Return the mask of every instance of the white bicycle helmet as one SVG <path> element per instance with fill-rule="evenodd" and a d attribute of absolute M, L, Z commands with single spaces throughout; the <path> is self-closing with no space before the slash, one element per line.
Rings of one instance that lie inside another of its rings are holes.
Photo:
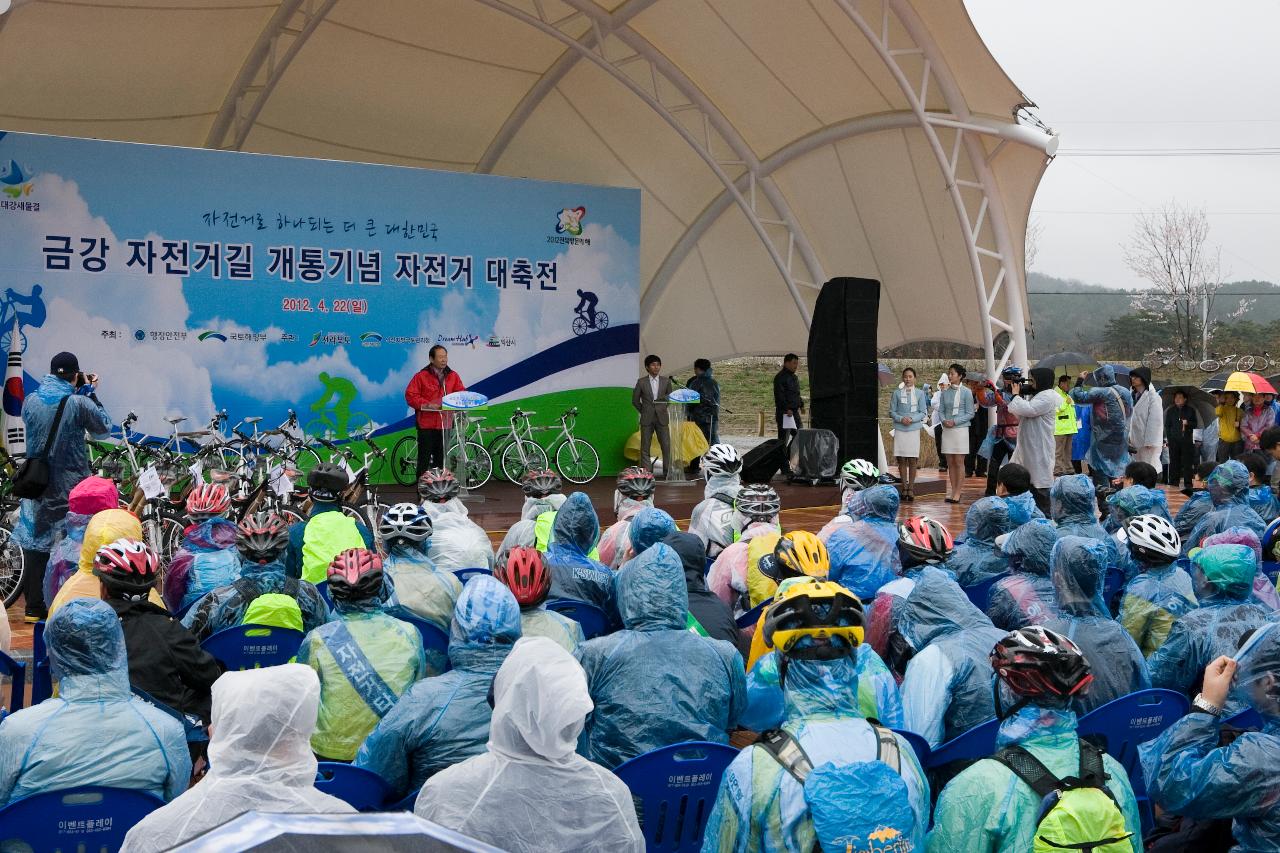
<path fill-rule="evenodd" d="M 845 463 L 841 470 L 841 487 L 845 489 L 861 490 L 876 485 L 881 474 L 876 466 L 864 459 L 854 459 Z"/>
<path fill-rule="evenodd" d="M 780 499 L 774 488 L 766 484 L 749 484 L 739 491 L 735 500 L 735 510 L 750 522 L 770 522 L 777 516 L 780 510 Z"/>
<path fill-rule="evenodd" d="M 1125 538 L 1131 553 L 1137 559 L 1146 563 L 1168 563 L 1178 558 L 1181 550 L 1181 539 L 1173 524 L 1165 518 L 1155 515 L 1139 515 L 1128 520 L 1124 525 Z"/>
<path fill-rule="evenodd" d="M 740 471 L 742 460 L 736 448 L 728 444 L 716 444 L 709 447 L 702 459 L 702 470 L 705 476 L 720 474 L 731 474 Z"/>
<path fill-rule="evenodd" d="M 423 507 L 413 503 L 406 502 L 396 504 L 388 509 L 378 524 L 378 533 L 383 542 L 388 542 L 397 539 L 404 539 L 415 542 L 421 542 L 431 538 L 433 531 L 433 525 L 429 515 Z"/>

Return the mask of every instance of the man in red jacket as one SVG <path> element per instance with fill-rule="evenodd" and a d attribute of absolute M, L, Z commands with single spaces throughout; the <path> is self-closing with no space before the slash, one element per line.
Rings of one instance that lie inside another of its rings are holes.
<path fill-rule="evenodd" d="M 437 344 L 429 350 L 429 364 L 413 376 L 405 392 L 406 402 L 416 413 L 418 448 L 416 473 L 419 478 L 429 468 L 444 467 L 444 441 L 443 430 L 452 425 L 452 416 L 441 411 L 442 399 L 445 395 L 466 389 L 457 373 L 448 367 L 448 353 L 445 347 Z"/>

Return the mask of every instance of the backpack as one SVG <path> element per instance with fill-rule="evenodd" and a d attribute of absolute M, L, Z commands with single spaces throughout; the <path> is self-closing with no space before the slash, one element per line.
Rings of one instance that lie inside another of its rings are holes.
<path fill-rule="evenodd" d="M 1058 779 L 1031 753 L 1020 745 L 1005 746 L 992 757 L 1008 768 L 1042 798 L 1032 850 L 1036 853 L 1055 853 L 1066 849 L 1084 853 L 1129 853 L 1131 832 L 1126 831 L 1124 817 L 1111 792 L 1105 785 L 1108 776 L 1104 768 L 1102 750 L 1087 741 L 1079 740 L 1080 766 L 1078 776 Z"/>
<path fill-rule="evenodd" d="M 305 632 L 300 606 L 294 598 L 282 593 L 265 593 L 254 598 L 247 609 L 240 623 L 246 625 L 251 624 L 289 629 Z"/>
<path fill-rule="evenodd" d="M 365 548 L 366 544 L 354 520 L 342 512 L 336 510 L 319 513 L 308 520 L 304 527 L 302 551 L 302 579 L 314 584 L 326 581 L 329 567 L 335 556 L 351 548 Z"/>
<path fill-rule="evenodd" d="M 867 720 L 877 738 L 876 760 L 837 766 L 830 761 L 816 768 L 797 739 L 783 729 L 766 732 L 757 743 L 801 785 L 816 835 L 813 851 L 848 851 L 852 853 L 911 853 L 916 850 L 916 816 L 910 802 L 907 786 L 901 775 L 902 757 L 896 735 L 873 720 Z"/>

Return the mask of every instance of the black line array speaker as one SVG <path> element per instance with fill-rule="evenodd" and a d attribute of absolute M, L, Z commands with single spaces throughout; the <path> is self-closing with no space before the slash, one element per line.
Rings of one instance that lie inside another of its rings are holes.
<path fill-rule="evenodd" d="M 880 284 L 877 280 L 849 277 L 833 278 L 824 284 L 816 302 L 808 343 L 808 366 L 810 385 L 810 419 L 812 428 L 832 430 L 839 442 L 841 463 L 852 458 L 877 459 L 878 402 L 877 337 Z"/>

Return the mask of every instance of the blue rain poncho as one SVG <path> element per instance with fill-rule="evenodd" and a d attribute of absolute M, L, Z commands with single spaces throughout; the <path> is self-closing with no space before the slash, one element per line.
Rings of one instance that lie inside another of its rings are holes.
<path fill-rule="evenodd" d="M 1269 523 L 1280 515 L 1280 503 L 1269 485 L 1259 485 L 1250 488 L 1246 496 L 1246 504 L 1254 510 L 1265 523 Z"/>
<path fill-rule="evenodd" d="M 1121 528 L 1128 519 L 1141 515 L 1155 515 L 1172 521 L 1164 491 L 1135 484 L 1115 492 L 1107 498 L 1108 514 L 1103 525 L 1107 533 L 1114 533 Z"/>
<path fill-rule="evenodd" d="M 1044 513 L 1036 506 L 1034 496 L 1030 491 L 1017 495 L 1011 495 L 1003 498 L 1007 506 L 1010 523 L 1016 527 L 1034 519 L 1045 519 Z"/>
<path fill-rule="evenodd" d="M 428 556 L 426 543 L 413 543 L 398 539 L 391 547 L 383 562 L 383 570 L 394 586 L 396 603 L 414 615 L 427 621 L 446 631 L 449 627 L 456 602 L 462 591 L 462 585 L 454 573 L 438 568 Z"/>
<path fill-rule="evenodd" d="M 509 589 L 491 576 L 474 576 L 467 582 L 456 606 L 450 630 L 449 659 L 453 668 L 448 672 L 416 682 L 377 725 L 360 748 L 354 763 L 379 774 L 390 786 L 393 797 L 400 798 L 420 788 L 427 779 L 444 768 L 481 753 L 488 739 L 491 710 L 486 698 L 494 676 L 521 634 L 519 606 Z"/>
<path fill-rule="evenodd" d="M 724 742 L 746 708 L 745 677 L 741 655 L 729 642 L 702 637 L 686 630 L 687 596 L 683 567 L 678 554 L 666 544 L 657 543 L 623 566 L 617 577 L 617 598 L 624 630 L 586 642 L 577 650 L 595 706 L 586 723 L 585 756 L 611 769 L 651 749 L 689 740 Z"/>
<path fill-rule="evenodd" d="M 631 526 L 628 532 L 632 555 L 637 556 L 678 529 L 674 520 L 665 510 L 650 506 L 640 510 L 633 518 Z"/>
<path fill-rule="evenodd" d="M 1045 628 L 1067 636 L 1079 646 L 1090 665 L 1094 679 L 1087 693 L 1075 701 L 1073 709 L 1082 714 L 1126 694 L 1150 687 L 1150 681 L 1144 657 L 1127 631 L 1112 618 L 1104 599 L 1104 586 L 1109 551 L 1104 543 L 1082 537 L 1068 536 L 1059 539 L 1051 553 L 1051 574 L 1059 614 L 1043 622 Z"/>
<path fill-rule="evenodd" d="M 703 837 L 703 853 L 760 851 L 764 853 L 786 853 L 813 850 L 817 839 L 803 789 L 763 747 L 753 746 L 741 751 L 726 771 Z M 876 760 L 877 750 L 875 731 L 860 715 L 855 661 L 848 657 L 829 661 L 789 660 L 784 688 L 786 721 L 783 728 L 797 740 L 817 768 L 829 762 L 839 766 Z M 918 835 L 911 840 L 919 850 L 929 817 L 930 794 L 927 780 L 910 747 L 898 737 L 902 774 Z M 842 806 L 848 813 L 846 824 L 852 827 L 868 824 L 871 831 L 885 804 L 865 799 L 845 799 Z"/>
<path fill-rule="evenodd" d="M 1261 629 L 1267 632 L 1239 656 L 1230 705 L 1253 708 L 1263 717 L 1262 731 L 1241 733 L 1229 746 L 1220 747 L 1220 720 L 1193 709 L 1157 738 L 1139 746 L 1139 754 L 1151 801 L 1169 812 L 1197 820 L 1233 819 L 1234 851 L 1280 851 L 1280 777 L 1275 772 L 1280 763 L 1280 711 L 1275 698 L 1274 680 L 1280 676 L 1280 630 L 1273 624 Z"/>
<path fill-rule="evenodd" d="M 857 711 L 859 716 L 878 720 L 884 726 L 901 730 L 904 722 L 900 696 L 897 683 L 889 669 L 872 648 L 864 643 L 856 648 L 854 675 L 856 679 Z M 775 649 L 761 657 L 747 674 L 748 710 L 740 722 L 742 727 L 751 731 L 764 732 L 780 726 L 784 719 L 784 697 L 779 677 L 779 654 Z M 847 674 L 848 668 L 835 667 L 823 671 L 824 678 Z M 829 686 L 833 693 L 844 693 L 846 686 L 833 684 Z"/>
<path fill-rule="evenodd" d="M 1181 539 L 1184 543 L 1189 540 L 1192 532 L 1202 519 L 1215 508 L 1208 490 L 1196 490 L 1188 499 L 1179 510 L 1174 519 L 1174 525 Z"/>
<path fill-rule="evenodd" d="M 1095 486 L 1087 475 L 1068 475 L 1057 479 L 1050 491 L 1052 519 L 1057 527 L 1059 537 L 1074 536 L 1089 538 L 1105 543 L 1109 550 L 1108 565 L 1118 565 L 1120 561 L 1120 551 L 1115 541 L 1099 522 Z"/>
<path fill-rule="evenodd" d="M 85 432 L 104 439 L 110 428 L 111 420 L 102 405 L 90 397 L 75 393 L 71 384 L 48 373 L 34 392 L 26 397 L 22 410 L 27 446 L 33 453 L 46 445 L 60 401 L 69 395 L 57 436 L 49 450 L 48 461 L 50 478 L 48 488 L 39 499 L 25 499 L 21 501 L 19 519 L 13 530 L 12 540 L 24 549 L 47 552 L 51 549 L 53 528 L 67 513 L 69 492 L 91 474 Z"/>
<path fill-rule="evenodd" d="M 176 719 L 135 697 L 130 688 L 124 636 L 117 614 L 104 600 L 76 599 L 65 604 L 48 620 L 44 634 L 53 678 L 59 680 L 59 696 L 10 714 L 0 724 L 0 806 L 34 794 L 85 785 L 129 788 L 149 793 L 168 801 L 186 790 L 192 769 L 183 726 Z"/>
<path fill-rule="evenodd" d="M 1095 470 L 1113 480 L 1121 478 L 1130 459 L 1127 447 L 1128 422 L 1133 410 L 1133 401 L 1131 391 L 1116 384 L 1113 369 L 1107 364 L 1095 370 L 1092 380 L 1095 387 L 1077 387 L 1072 389 L 1071 397 L 1074 402 L 1091 406 L 1090 419 L 1090 446 L 1085 458 L 1091 470 Z"/>
<path fill-rule="evenodd" d="M 301 613 L 304 632 L 309 632 L 330 619 L 329 607 L 315 586 L 305 581 L 286 577 L 283 556 L 278 560 L 264 565 L 242 560 L 240 579 L 231 585 L 210 592 L 191 607 L 181 621 L 198 639 L 203 640 L 222 630 L 242 624 L 251 604 L 259 596 L 296 590 L 295 598 Z"/>
<path fill-rule="evenodd" d="M 983 759 L 962 770 L 941 792 L 935 810 L 933 827 L 928 839 L 928 853 L 952 853 L 956 851 L 991 853 L 1025 853 L 1032 850 L 1042 799 L 1006 766 L 992 759 Z M 997 749 L 1017 743 L 1032 754 L 1060 779 L 1078 774 L 1080 757 L 1075 712 L 1027 705 L 1001 722 L 997 736 Z M 1106 785 L 1123 814 L 1133 853 L 1142 852 L 1140 818 L 1137 803 L 1124 767 L 1109 755 L 1102 756 L 1108 779 Z"/>
<path fill-rule="evenodd" d="M 214 517 L 186 527 L 181 545 L 175 553 L 165 574 L 163 597 L 170 611 L 176 613 L 190 606 L 209 592 L 232 583 L 240 576 L 241 558 L 236 546 L 237 526 L 232 522 L 220 517 Z"/>
<path fill-rule="evenodd" d="M 586 640 L 580 623 L 560 613 L 548 610 L 545 604 L 521 610 L 522 637 L 547 637 L 570 653 L 575 653 L 579 646 Z"/>
<path fill-rule="evenodd" d="M 352 761 L 360 745 L 382 717 L 391 710 L 410 685 L 427 675 L 428 669 L 420 634 L 413 626 L 382 612 L 383 598 L 376 596 L 359 600 L 333 600 L 339 618 L 320 626 L 306 635 L 297 654 L 296 662 L 313 667 L 320 679 L 321 695 L 316 728 L 311 741 L 315 754 L 329 760 Z"/>
<path fill-rule="evenodd" d="M 1057 529 L 1045 519 L 1031 520 L 1016 529 L 1004 540 L 1001 550 L 1009 560 L 1010 574 L 996 581 L 991 587 L 986 613 L 996 627 L 1006 631 L 1011 631 L 1034 624 L 1042 624 L 1051 616 L 1057 613 L 1056 598 L 1050 576 L 1050 555 L 1058 539 Z"/>
<path fill-rule="evenodd" d="M 897 630 L 916 652 L 907 666 L 901 689 L 905 728 L 923 736 L 933 748 L 994 717 L 993 674 L 989 661 L 990 650 L 1005 633 L 994 627 L 984 614 L 973 605 L 954 581 L 938 570 L 924 570 L 919 576 L 909 596 L 894 609 Z"/>
<path fill-rule="evenodd" d="M 417 815 L 479 841 L 513 851 L 582 851 L 586 853 L 644 853 L 645 845 L 630 792 L 623 782 L 607 770 L 575 754 L 577 740 L 592 705 L 581 668 L 570 655 L 543 638 L 524 638 L 517 642 L 493 681 L 494 708 L 485 752 L 438 773 L 424 787 L 413 808 Z"/>
<path fill-rule="evenodd" d="M 1162 645 L 1178 619 L 1196 606 L 1197 602 L 1191 576 L 1174 562 L 1164 565 L 1142 566 L 1130 558 L 1131 562 L 1140 570 L 1124 587 L 1118 618 L 1121 624 L 1132 637 L 1145 657 L 1149 657 Z"/>
<path fill-rule="evenodd" d="M 853 520 L 851 524 L 841 525 L 831 533 L 826 543 L 830 560 L 829 579 L 848 588 L 864 601 L 870 601 L 879 588 L 901 574 L 902 568 L 897 545 L 898 536 L 896 519 L 899 507 L 899 494 L 894 486 L 878 485 L 857 493 L 851 500 L 849 514 Z"/>
<path fill-rule="evenodd" d="M 1148 662 L 1152 686 L 1194 695 L 1205 667 L 1219 655 L 1232 655 L 1237 649 L 1240 637 L 1249 629 L 1259 627 L 1267 622 L 1270 611 L 1252 599 L 1252 585 L 1257 567 L 1256 555 L 1247 545 L 1225 544 L 1210 547 L 1198 552 L 1193 561 L 1192 577 L 1199 606 L 1182 615 L 1174 624 L 1163 644 L 1151 656 Z"/>
<path fill-rule="evenodd" d="M 1207 478 L 1208 491 L 1214 508 L 1203 516 L 1183 542 L 1183 553 L 1189 553 L 1191 549 L 1200 546 L 1206 537 L 1222 532 L 1232 527 L 1245 527 L 1251 529 L 1260 539 L 1264 533 L 1266 525 L 1258 514 L 1245 502 L 1249 487 L 1249 473 L 1243 464 L 1233 459 L 1218 465 Z"/>
<path fill-rule="evenodd" d="M 995 543 L 997 537 L 1012 530 L 1015 526 L 1011 521 L 1006 501 L 997 497 L 984 497 L 974 503 L 966 514 L 965 538 L 947 561 L 947 567 L 953 571 L 962 587 L 972 586 L 1007 572 L 1009 567 L 1008 560 Z"/>
<path fill-rule="evenodd" d="M 612 619 L 616 618 L 613 588 L 614 574 L 609 568 L 587 556 L 594 546 L 599 533 L 599 526 L 596 514 L 587 495 L 576 491 L 566 501 L 555 516 L 553 540 L 543 558 L 551 576 L 550 597 L 575 599 L 591 603 L 602 609 Z"/>

